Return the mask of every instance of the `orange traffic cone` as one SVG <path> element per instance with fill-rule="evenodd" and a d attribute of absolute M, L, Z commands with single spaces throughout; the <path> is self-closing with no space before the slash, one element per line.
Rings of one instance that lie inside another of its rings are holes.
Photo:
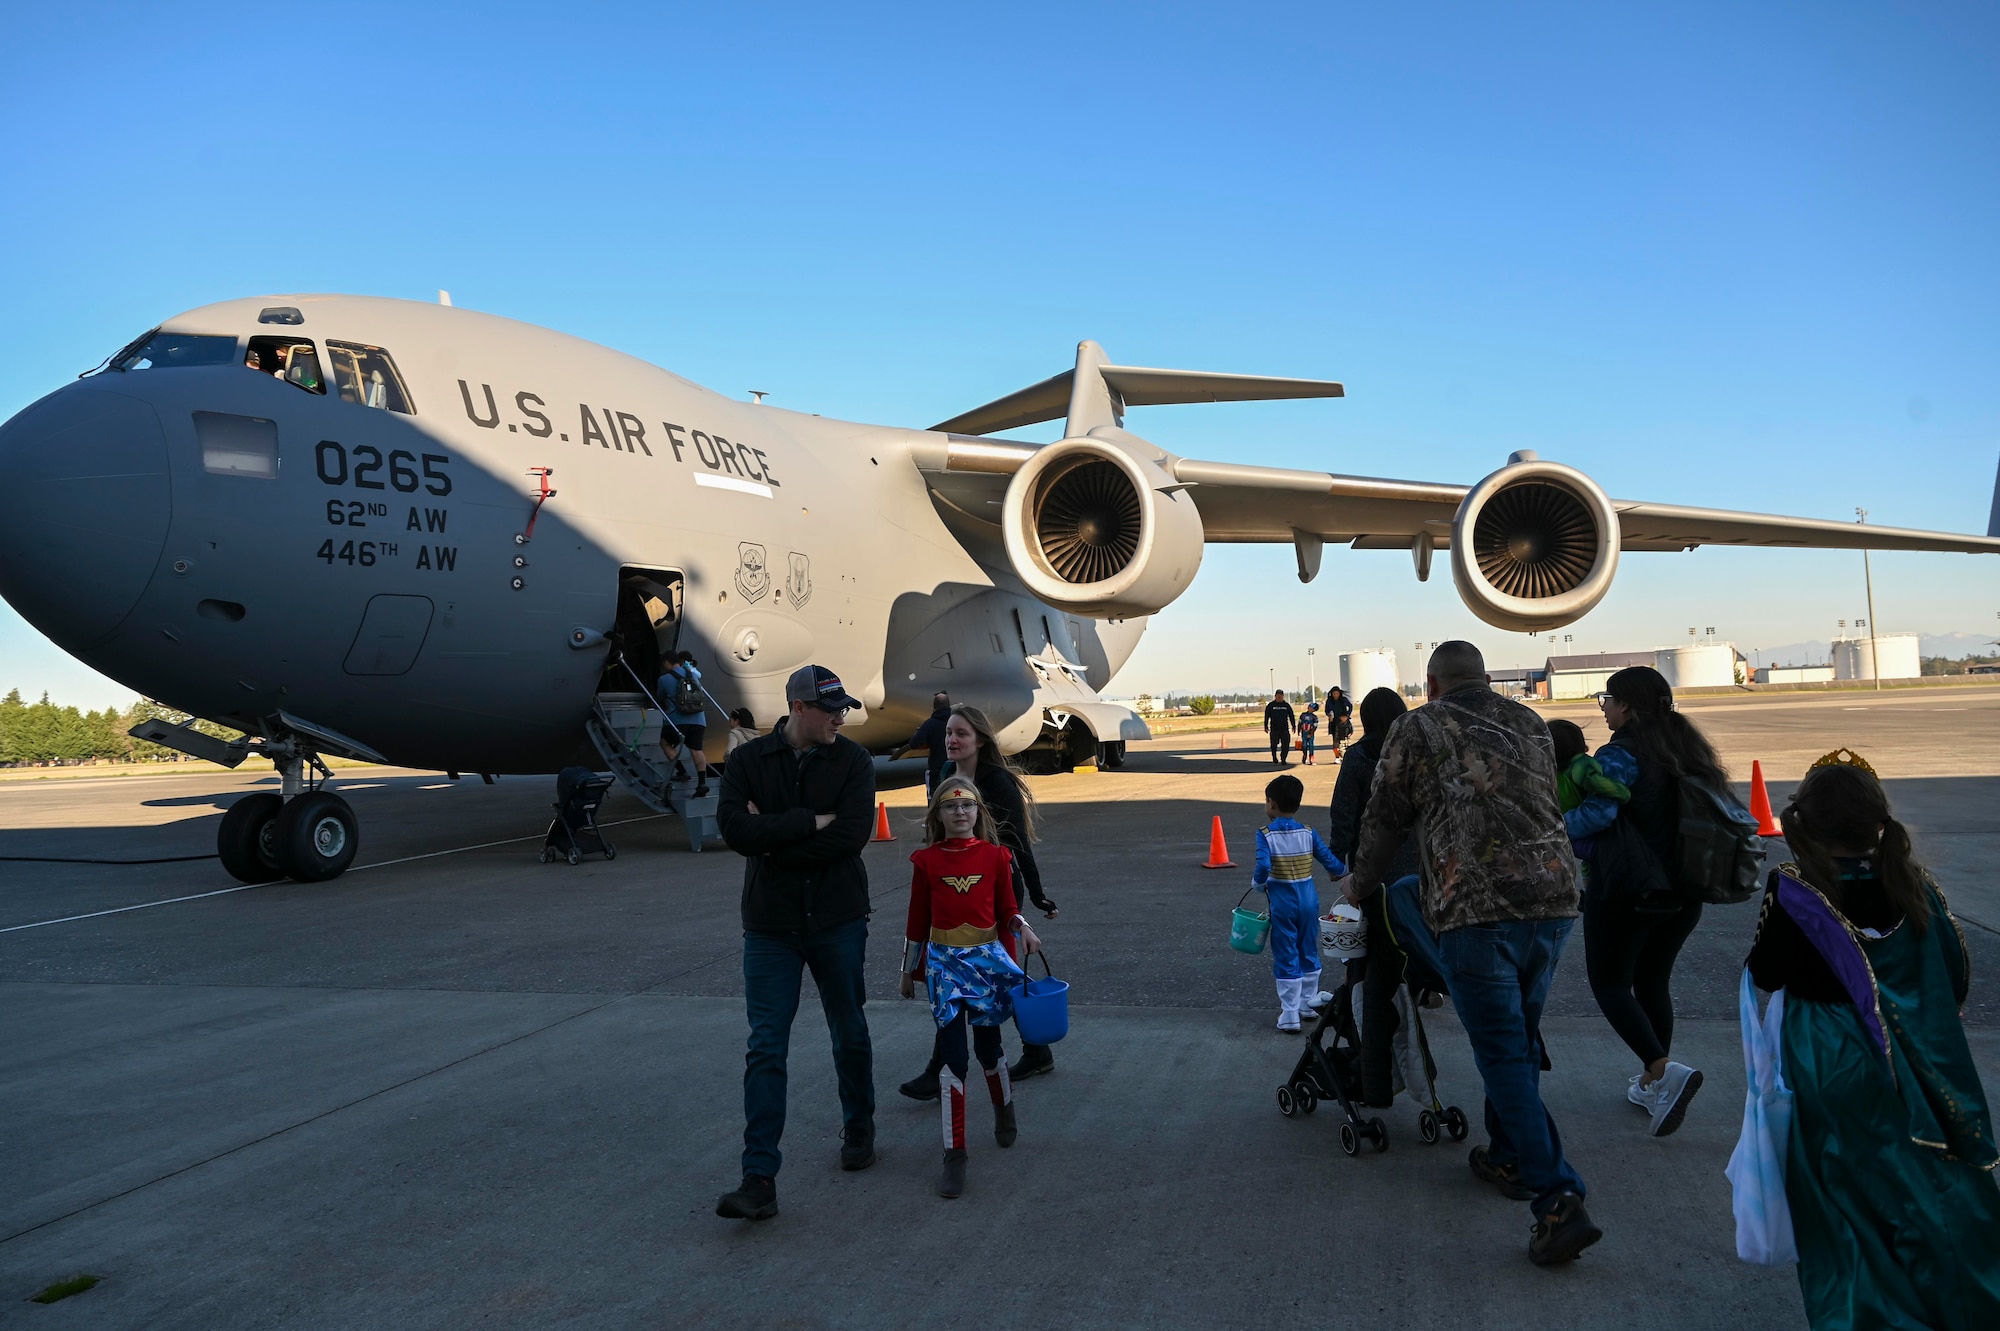
<path fill-rule="evenodd" d="M 1227 735 L 1225 731 L 1220 738 L 1220 748 L 1227 751 Z"/>
<path fill-rule="evenodd" d="M 1211 831 L 1209 857 L 1207 861 L 1202 867 L 1212 869 L 1235 867 L 1233 861 L 1229 860 L 1225 842 L 1221 816 L 1217 815 L 1213 819 Z"/>
<path fill-rule="evenodd" d="M 1760 762 L 1753 760 L 1750 801 L 1750 812 L 1757 822 L 1757 833 L 1763 837 L 1782 837 L 1783 831 L 1774 821 Z"/>
<path fill-rule="evenodd" d="M 878 802 L 878 814 L 875 833 L 871 838 L 871 842 L 884 842 L 897 840 L 891 830 L 885 803 Z"/>

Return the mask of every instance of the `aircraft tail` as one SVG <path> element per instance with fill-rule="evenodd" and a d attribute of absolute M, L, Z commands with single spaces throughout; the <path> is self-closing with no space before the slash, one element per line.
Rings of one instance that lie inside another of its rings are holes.
<path fill-rule="evenodd" d="M 1987 533 L 1989 537 L 2000 538 L 2000 466 L 1997 466 L 1994 492 Z"/>
<path fill-rule="evenodd" d="M 1110 365 L 1101 346 L 1086 339 L 1078 345 L 1075 368 L 933 426 L 932 430 L 979 436 L 1067 416 L 1066 434 L 1079 437 L 1098 427 L 1121 424 L 1127 406 L 1207 402 L 1344 397 L 1344 385 L 1331 381 Z"/>

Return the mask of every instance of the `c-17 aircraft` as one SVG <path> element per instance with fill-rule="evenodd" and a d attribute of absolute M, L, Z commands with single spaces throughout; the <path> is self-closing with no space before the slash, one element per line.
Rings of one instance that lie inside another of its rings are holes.
<path fill-rule="evenodd" d="M 1419 581 L 1445 551 L 1459 595 L 1488 624 L 1528 632 L 1573 622 L 1603 600 L 1625 551 L 1684 550 L 1706 544 L 2000 553 L 2000 486 L 1986 537 L 1616 500 L 1578 469 L 1522 451 L 1472 486 L 1199 461 L 1172 455 L 1125 428 L 1130 407 L 1343 395 L 1339 382 L 1119 366 L 1084 340 L 1070 370 L 924 430 L 848 423 L 722 396 L 645 362 L 568 335 L 448 305 L 329 294 L 230 300 L 173 317 L 0 426 L 0 465 L 14 501 L 0 532 L 0 591 L 27 620 L 86 664 L 154 699 L 245 732 L 234 744 L 154 721 L 134 733 L 233 766 L 254 753 L 275 762 L 282 790 L 236 801 L 217 834 L 221 862 L 241 881 L 325 880 L 346 869 L 360 841 L 353 810 L 324 784 L 324 754 L 456 772 L 539 773 L 603 761 L 654 809 L 679 811 L 697 848 L 714 810 L 662 772 L 653 686 L 665 651 L 695 649 L 717 706 L 777 717 L 787 674 L 810 660 L 835 668 L 866 707 L 845 732 L 880 753 L 911 732 L 940 688 L 989 712 L 1005 750 L 1035 763 L 1118 762 L 1145 724 L 1096 694 L 1132 652 L 1148 621 L 1191 585 L 1207 542 L 1289 543 L 1308 583 L 1327 543 L 1410 550 Z M 1065 437 L 1044 445 L 993 436 L 1061 417 Z"/>

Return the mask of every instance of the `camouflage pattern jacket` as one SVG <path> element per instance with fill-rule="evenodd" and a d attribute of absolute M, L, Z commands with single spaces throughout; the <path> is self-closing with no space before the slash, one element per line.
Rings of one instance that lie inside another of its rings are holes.
<path fill-rule="evenodd" d="M 1479 924 L 1575 917 L 1578 913 L 1578 871 L 1557 799 L 1553 746 L 1546 724 L 1534 711 L 1478 685 L 1454 691 L 1395 720 L 1386 737 L 1360 831 L 1354 890 L 1364 896 L 1381 886 L 1405 837 L 1413 833 L 1418 849 L 1424 914 L 1438 932 Z"/>

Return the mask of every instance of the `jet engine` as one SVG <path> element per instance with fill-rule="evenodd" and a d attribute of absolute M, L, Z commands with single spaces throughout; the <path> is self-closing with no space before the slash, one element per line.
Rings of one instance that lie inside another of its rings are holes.
<path fill-rule="evenodd" d="M 1075 436 L 1042 448 L 1012 477 L 1004 502 L 1002 524 L 1005 547 L 1014 570 L 1035 597 L 1063 609 L 1097 619 L 1149 615 L 1169 605 L 1189 586 L 1199 567 L 1204 547 L 1203 524 L 1192 500 L 1159 464 L 1157 450 L 1126 439 Z"/>
<path fill-rule="evenodd" d="M 1605 598 L 1616 571 L 1620 549 L 1619 517 L 1605 493 L 1594 481 L 1575 469 L 1522 452 L 1511 456 L 1509 465 L 1483 479 L 1467 493 L 1453 520 L 1451 554 L 1454 581 L 1464 602 L 1481 620 L 1503 629 L 1531 632 L 1562 626 L 1581 618 Z"/>

